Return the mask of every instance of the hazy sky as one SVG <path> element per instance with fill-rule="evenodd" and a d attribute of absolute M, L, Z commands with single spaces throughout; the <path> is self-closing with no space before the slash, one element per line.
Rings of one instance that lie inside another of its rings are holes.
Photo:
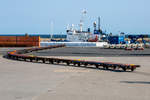
<path fill-rule="evenodd" d="M 101 21 L 102 29 L 107 31 L 108 32 L 118 33 L 119 31 L 121 32 L 132 33 L 150 33 L 150 0 L 0 0 L 0 33 L 32 33 L 36 32 L 43 33 L 47 33 L 51 32 L 51 24 L 49 23 L 53 22 L 53 26 L 55 34 L 56 33 L 65 32 L 67 24 L 78 24 L 81 17 L 81 13 L 82 9 L 86 9 L 87 11 L 87 15 L 85 19 L 86 26 L 88 26 L 92 27 L 93 23 L 93 21 L 96 21 L 98 16 L 101 16 Z"/>

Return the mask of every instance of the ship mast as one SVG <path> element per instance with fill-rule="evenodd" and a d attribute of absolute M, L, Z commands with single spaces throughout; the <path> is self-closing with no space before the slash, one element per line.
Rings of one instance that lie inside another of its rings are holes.
<path fill-rule="evenodd" d="M 50 23 L 50 31 L 51 31 L 50 35 L 50 39 L 52 39 L 53 35 L 53 31 L 54 27 L 53 28 L 54 25 L 52 24 L 54 24 L 52 20 Z"/>
<path fill-rule="evenodd" d="M 84 9 L 82 12 L 82 14 L 79 26 L 80 26 L 80 32 L 84 31 L 83 30 L 83 26 L 84 16 L 86 15 L 87 11 Z"/>
<path fill-rule="evenodd" d="M 101 25 L 101 20 L 99 16 L 98 19 L 98 30 L 100 34 L 102 34 Z"/>
<path fill-rule="evenodd" d="M 100 17 L 98 17 L 98 30 L 101 30 L 100 25 L 101 27 L 100 22 Z"/>

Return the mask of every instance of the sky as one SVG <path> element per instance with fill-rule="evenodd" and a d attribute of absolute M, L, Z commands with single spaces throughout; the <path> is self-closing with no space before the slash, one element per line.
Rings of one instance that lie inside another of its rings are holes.
<path fill-rule="evenodd" d="M 108 33 L 112 32 L 113 34 L 117 34 L 120 32 L 130 33 L 141 34 L 150 33 L 150 0 L 0 0 L 0 33 L 64 33 L 66 32 L 66 28 L 68 24 L 75 24 L 76 29 L 77 28 L 81 18 L 81 11 L 86 8 L 87 13 L 85 17 L 84 18 L 84 27 L 88 27 L 92 28 L 93 26 L 93 22 L 98 20 L 97 19 L 99 15 L 101 18 L 101 26 L 102 30 L 107 32 Z"/>

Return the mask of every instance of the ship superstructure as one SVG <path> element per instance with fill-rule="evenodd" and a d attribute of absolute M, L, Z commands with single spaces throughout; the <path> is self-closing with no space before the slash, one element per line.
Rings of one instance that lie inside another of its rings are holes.
<path fill-rule="evenodd" d="M 67 40 L 71 42 L 89 42 L 87 41 L 92 42 L 96 42 L 100 40 L 101 31 L 100 26 L 100 22 L 98 25 L 99 29 L 97 31 L 96 26 L 96 22 L 94 22 L 94 30 L 93 34 L 90 30 L 90 28 L 87 28 L 87 30 L 83 30 L 83 21 L 84 17 L 87 12 L 84 10 L 83 12 L 82 10 L 82 15 L 79 26 L 80 28 L 78 31 L 74 26 L 74 24 L 72 24 L 69 28 L 69 26 L 68 24 L 67 31 Z M 100 16 L 99 18 L 99 23 L 100 21 Z"/>
<path fill-rule="evenodd" d="M 90 37 L 91 39 L 92 33 L 89 31 L 77 30 L 73 28 L 72 28 L 68 30 L 67 31 L 67 40 L 73 42 L 73 41 L 76 42 L 86 42 Z"/>

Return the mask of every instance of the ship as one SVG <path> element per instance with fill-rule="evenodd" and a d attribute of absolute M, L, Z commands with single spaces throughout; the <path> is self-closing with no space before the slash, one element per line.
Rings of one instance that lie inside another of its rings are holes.
<path fill-rule="evenodd" d="M 93 23 L 94 28 L 94 32 L 93 30 L 92 32 L 90 28 L 86 28 L 84 27 L 83 29 L 84 22 L 83 24 L 84 20 L 83 22 L 83 18 L 82 16 L 80 22 L 78 26 L 79 28 L 77 29 L 74 24 L 70 25 L 67 26 L 66 35 L 66 39 L 64 40 L 58 41 L 51 39 L 53 41 L 47 42 L 40 42 L 40 45 L 43 46 L 57 45 L 64 44 L 68 47 L 105 47 L 103 46 L 108 44 L 107 41 L 104 41 L 102 40 L 103 38 L 106 34 L 104 34 L 104 31 L 103 33 L 100 27 L 100 17 L 98 17 L 98 29 L 97 26 L 96 22 Z M 86 13 L 86 11 L 83 11 L 82 13 L 83 17 Z"/>
<path fill-rule="evenodd" d="M 72 42 L 99 42 L 101 38 L 102 32 L 101 28 L 100 27 L 100 17 L 98 17 L 98 30 L 97 27 L 96 22 L 93 23 L 94 27 L 94 31 L 92 32 L 91 33 L 90 28 L 87 28 L 87 30 L 83 30 L 83 17 L 81 17 L 80 23 L 79 25 L 80 29 L 76 29 L 74 26 L 74 25 L 73 23 L 70 27 L 68 24 L 67 28 L 67 32 L 66 30 L 67 34 L 67 41 Z M 86 16 L 84 15 L 88 12 L 84 10 L 83 12 L 82 10 L 82 16 Z"/>

